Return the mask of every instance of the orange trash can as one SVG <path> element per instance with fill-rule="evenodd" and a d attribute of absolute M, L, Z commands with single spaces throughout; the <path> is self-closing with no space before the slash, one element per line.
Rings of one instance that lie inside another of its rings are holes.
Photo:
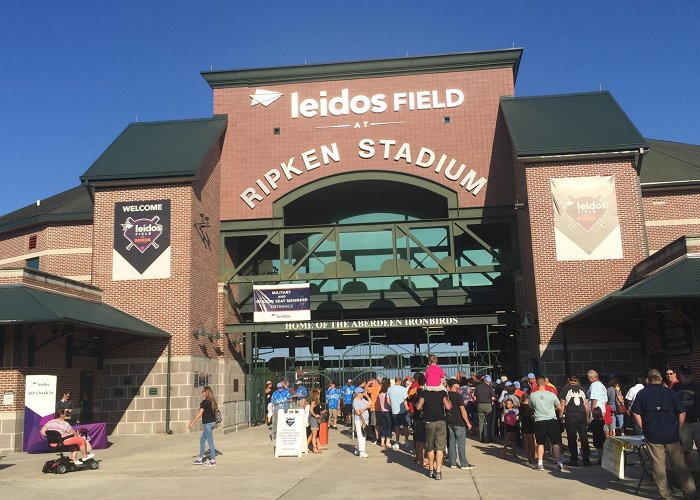
<path fill-rule="evenodd" d="M 328 444 L 328 422 L 324 422 L 320 424 L 319 433 L 319 439 L 320 445 L 325 446 Z"/>

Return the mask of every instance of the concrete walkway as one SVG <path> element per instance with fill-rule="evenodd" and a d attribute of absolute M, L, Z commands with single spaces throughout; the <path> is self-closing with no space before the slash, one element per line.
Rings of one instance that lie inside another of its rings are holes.
<path fill-rule="evenodd" d="M 538 472 L 525 465 L 501 458 L 499 445 L 482 445 L 470 438 L 467 449 L 469 460 L 478 467 L 471 471 L 443 469 L 443 481 L 430 480 L 405 451 L 384 450 L 368 443 L 369 459 L 362 459 L 353 455 L 354 445 L 347 430 L 331 431 L 329 449 L 321 455 L 308 454 L 300 458 L 275 458 L 266 427 L 257 427 L 227 434 L 216 431 L 215 440 L 220 454 L 217 467 L 193 466 L 190 461 L 198 453 L 199 433 L 144 436 L 116 436 L 110 449 L 97 450 L 97 458 L 104 460 L 97 471 L 82 470 L 61 476 L 41 473 L 42 464 L 54 455 L 9 454 L 0 457 L 0 498 L 10 500 L 47 498 L 50 494 L 95 499 L 161 499 L 200 498 L 269 499 L 350 498 L 381 499 L 433 497 L 468 499 L 579 499 L 594 500 L 632 498 L 637 481 L 633 479 L 618 481 L 610 474 L 596 466 L 575 468 L 566 473 L 556 472 L 551 461 L 546 472 Z M 656 498 L 656 486 L 646 478 L 638 498 Z M 639 467 L 627 467 L 631 476 L 639 478 Z"/>

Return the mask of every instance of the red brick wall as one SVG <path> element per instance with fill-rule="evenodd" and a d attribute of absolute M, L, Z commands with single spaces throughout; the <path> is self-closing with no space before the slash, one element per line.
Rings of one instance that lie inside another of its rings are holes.
<path fill-rule="evenodd" d="M 94 222 L 96 229 L 93 250 L 93 283 L 102 289 L 105 302 L 158 327 L 173 335 L 173 354 L 189 354 L 191 349 L 191 322 L 189 305 L 190 291 L 193 280 L 191 265 L 192 255 L 192 193 L 190 184 L 161 186 L 143 186 L 128 188 L 97 188 L 95 193 Z M 114 208 L 115 202 L 142 201 L 158 199 L 171 199 L 171 277 L 166 279 L 112 281 L 112 265 Z M 150 343 L 140 343 L 140 352 L 132 352 L 131 356 L 161 356 L 164 346 Z"/>
<path fill-rule="evenodd" d="M 459 192 L 459 206 L 472 207 L 512 203 L 512 168 L 508 136 L 505 127 L 497 127 L 499 97 L 515 93 L 512 68 L 472 71 L 268 86 L 264 89 L 283 92 L 284 96 L 266 108 L 260 105 L 252 106 L 250 96 L 256 88 L 226 88 L 214 90 L 214 112 L 229 114 L 229 123 L 222 155 L 221 194 L 221 220 L 233 220 L 271 217 L 273 201 L 306 183 L 337 173 L 365 170 L 386 170 L 424 177 Z M 378 147 L 373 159 L 361 159 L 358 155 L 358 141 L 362 138 L 397 140 L 391 151 L 392 158 L 402 143 L 410 143 L 413 162 L 421 147 L 431 148 L 439 158 L 443 153 L 457 160 L 456 169 L 462 163 L 477 172 L 477 178 L 486 177 L 489 183 L 475 196 L 441 174 L 401 161 L 383 160 L 383 147 Z M 302 99 L 310 97 L 319 98 L 319 91 L 326 90 L 330 99 L 345 88 L 350 89 L 350 95 L 386 93 L 389 109 L 383 113 L 291 119 L 291 93 L 298 91 Z M 465 96 L 464 104 L 455 108 L 393 112 L 390 97 L 395 92 L 448 89 L 460 88 Z M 251 210 L 240 198 L 241 193 L 272 168 L 280 169 L 280 163 L 286 161 L 295 156 L 294 166 L 303 170 L 304 174 L 287 181 L 283 174 L 278 189 Z M 300 153 L 336 142 L 342 160 L 308 171 L 304 168 Z M 363 122 L 406 121 L 400 124 L 364 127 Z M 351 124 L 360 123 L 360 128 L 314 128 L 320 126 Z M 273 135 L 273 127 L 280 127 L 281 135 Z M 449 114 L 451 124 L 443 124 L 443 118 Z"/>
<path fill-rule="evenodd" d="M 650 251 L 656 251 L 683 235 L 700 233 L 700 190 L 692 190 L 662 191 L 643 190 L 643 200 Z"/>
<path fill-rule="evenodd" d="M 73 253 L 72 249 L 92 248 L 92 223 L 76 223 L 57 224 L 49 226 L 41 225 L 32 228 L 0 235 L 0 268 L 17 267 L 23 267 L 27 258 L 39 257 L 40 270 L 61 276 L 90 276 L 92 260 L 90 252 Z M 28 249 L 29 238 L 33 235 L 37 235 L 37 245 L 35 249 Z M 48 251 L 52 253 L 48 255 L 41 254 Z"/>
<path fill-rule="evenodd" d="M 529 225 L 521 224 L 522 231 L 530 230 L 533 267 L 531 271 L 536 294 L 538 326 L 540 343 L 546 343 L 553 339 L 560 341 L 558 325 L 561 319 L 608 293 L 621 287 L 635 264 L 646 257 L 643 220 L 638 179 L 632 163 L 620 160 L 599 163 L 589 162 L 519 165 L 517 169 L 525 168 Z M 589 176 L 614 176 L 623 250 L 623 259 L 586 261 L 556 261 L 553 208 L 550 186 L 550 178 Z M 612 338 L 600 329 L 577 328 L 566 334 L 569 342 L 611 341 L 616 342 L 625 341 L 620 337 Z M 520 236 L 525 243 L 521 251 L 527 252 L 526 237 Z"/>

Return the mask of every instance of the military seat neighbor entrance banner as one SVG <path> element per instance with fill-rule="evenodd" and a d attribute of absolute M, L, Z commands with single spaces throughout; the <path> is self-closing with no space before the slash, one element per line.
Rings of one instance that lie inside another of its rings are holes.
<path fill-rule="evenodd" d="M 170 241 L 170 200 L 153 200 L 115 203 L 113 262 L 112 279 L 116 281 L 121 280 L 138 280 L 162 278 L 170 278 L 170 260 L 171 256 Z"/>
<path fill-rule="evenodd" d="M 610 176 L 585 177 L 550 179 L 550 184 L 553 201 L 554 215 L 554 226 L 557 261 L 565 261 L 619 259 L 623 257 L 620 225 L 618 217 L 614 177 Z"/>

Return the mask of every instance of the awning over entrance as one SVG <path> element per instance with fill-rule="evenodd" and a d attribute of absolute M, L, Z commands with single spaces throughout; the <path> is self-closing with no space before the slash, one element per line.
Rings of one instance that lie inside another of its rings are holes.
<path fill-rule="evenodd" d="M 105 330 L 142 337 L 166 339 L 170 337 L 168 333 L 113 307 L 106 304 L 41 290 L 19 284 L 0 285 L 0 325 L 7 324 L 67 323 L 82 326 L 93 329 Z"/>
<path fill-rule="evenodd" d="M 561 323 L 566 326 L 578 323 L 611 324 L 619 324 L 637 316 L 643 312 L 643 306 L 648 303 L 700 298 L 700 257 L 686 256 L 638 282 L 607 295 L 563 319 Z"/>

